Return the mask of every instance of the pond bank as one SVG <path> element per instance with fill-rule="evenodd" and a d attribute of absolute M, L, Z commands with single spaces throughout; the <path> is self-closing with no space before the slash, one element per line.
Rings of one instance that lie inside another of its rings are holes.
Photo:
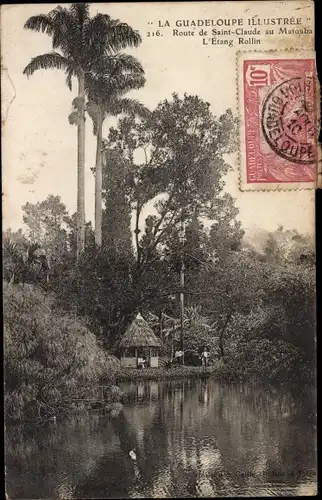
<path fill-rule="evenodd" d="M 156 380 L 171 379 L 194 378 L 207 378 L 211 376 L 214 377 L 219 373 L 216 367 L 209 367 L 206 369 L 202 367 L 186 366 L 178 366 L 170 368 L 159 367 L 157 368 L 146 368 L 142 369 L 130 368 L 124 368 L 115 374 L 115 383 L 134 380 Z"/>
<path fill-rule="evenodd" d="M 108 381 L 118 386 L 118 383 L 144 380 L 149 381 L 175 380 L 190 379 L 204 379 L 209 378 L 226 383 L 239 383 L 244 382 L 256 386 L 270 386 L 278 388 L 283 388 L 284 386 L 298 390 L 301 388 L 312 387 L 312 380 L 285 379 L 270 377 L 265 373 L 247 373 L 243 375 L 235 372 L 231 366 L 227 366 L 221 363 L 215 363 L 206 369 L 200 366 L 173 366 L 169 368 L 164 367 L 139 369 L 135 368 L 125 368 L 119 369 L 113 373 L 112 378 Z"/>

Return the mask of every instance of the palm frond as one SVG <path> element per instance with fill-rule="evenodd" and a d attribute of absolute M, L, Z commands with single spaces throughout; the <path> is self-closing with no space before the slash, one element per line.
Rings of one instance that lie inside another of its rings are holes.
<path fill-rule="evenodd" d="M 113 64 L 117 70 L 120 70 L 133 72 L 140 73 L 144 74 L 144 69 L 140 61 L 136 58 L 131 55 L 124 53 L 119 53 L 115 55 L 110 57 L 110 61 L 113 68 Z"/>
<path fill-rule="evenodd" d="M 132 74 L 123 75 L 120 78 L 116 77 L 110 81 L 111 93 L 116 93 L 119 95 L 121 95 L 135 89 L 140 89 L 145 85 L 146 81 L 145 77 L 143 75 L 134 73 Z"/>
<path fill-rule="evenodd" d="M 52 43 L 53 49 L 61 48 L 65 54 L 70 55 L 69 46 L 70 48 L 70 40 L 73 35 L 73 18 L 67 9 L 60 6 L 55 7 L 48 15 L 38 15 L 30 17 L 25 24 L 23 28 L 45 33 L 52 37 Z"/>
<path fill-rule="evenodd" d="M 64 7 L 58 6 L 50 12 L 49 16 L 52 20 L 54 27 L 52 44 L 54 49 L 59 48 L 62 50 L 63 54 L 69 58 L 75 56 L 75 52 L 81 50 L 81 37 L 77 19 L 73 16 L 72 12 Z"/>
<path fill-rule="evenodd" d="M 144 74 L 135 72 L 123 74 L 121 70 L 119 71 L 115 71 L 104 73 L 86 73 L 85 78 L 85 88 L 90 100 L 94 100 L 96 102 L 101 101 L 107 103 L 112 99 L 116 97 L 120 97 L 131 90 L 138 89 L 144 86 L 146 80 L 145 79 Z"/>
<path fill-rule="evenodd" d="M 9 238 L 5 238 L 3 244 L 3 248 L 4 256 L 9 257 L 14 257 L 18 251 L 18 247 L 16 243 Z"/>
<path fill-rule="evenodd" d="M 67 69 L 66 72 L 66 80 L 65 80 L 67 85 L 70 91 L 71 89 L 72 91 L 72 76 L 74 75 L 74 71 L 70 69 Z"/>
<path fill-rule="evenodd" d="M 73 125 L 77 125 L 79 121 L 79 112 L 74 110 L 74 111 L 71 112 L 68 117 L 69 124 Z"/>
<path fill-rule="evenodd" d="M 86 26 L 86 29 L 84 29 L 84 35 L 85 39 L 92 43 L 96 41 L 101 37 L 103 32 L 106 33 L 106 28 L 112 20 L 109 15 L 98 13 L 94 17 L 90 19 Z"/>
<path fill-rule="evenodd" d="M 95 72 L 104 74 L 109 73 L 134 72 L 140 74 L 144 74 L 144 70 L 142 65 L 140 61 L 136 58 L 128 54 L 123 53 L 119 53 L 114 55 L 104 55 L 96 62 L 95 67 Z"/>
<path fill-rule="evenodd" d="M 90 20 L 87 24 L 83 34 L 84 40 L 86 40 L 92 53 L 93 59 L 98 60 L 104 53 L 110 55 L 128 47 L 136 47 L 141 43 L 142 39 L 138 32 L 134 30 L 126 23 L 122 23 L 118 20 L 112 20 L 109 15 L 99 13 Z"/>
<path fill-rule="evenodd" d="M 68 70 L 72 71 L 76 73 L 76 69 L 71 61 L 64 57 L 60 54 L 56 52 L 50 52 L 52 53 L 43 54 L 32 58 L 30 63 L 26 66 L 23 72 L 27 77 L 31 76 L 35 71 L 43 69 L 61 69 Z"/>
<path fill-rule="evenodd" d="M 118 20 L 111 20 L 110 18 L 106 32 L 106 45 L 109 46 L 110 50 L 114 52 L 117 52 L 128 47 L 138 47 L 142 41 L 142 39 L 139 33 L 127 24 L 123 23 Z"/>
<path fill-rule="evenodd" d="M 48 15 L 44 15 L 40 14 L 41 15 L 32 16 L 28 19 L 24 25 L 24 28 L 27 29 L 31 30 L 48 34 L 50 36 L 52 35 L 55 28 L 55 25 L 53 21 Z"/>
<path fill-rule="evenodd" d="M 73 105 L 74 110 L 80 111 L 82 110 L 85 103 L 84 100 L 84 98 L 78 96 L 74 98 L 72 102 L 72 107 Z"/>
<path fill-rule="evenodd" d="M 72 104 L 72 112 L 68 115 L 68 120 L 71 125 L 78 125 L 81 116 L 82 108 L 83 110 L 84 99 L 78 96 L 73 99 Z"/>
<path fill-rule="evenodd" d="M 134 115 L 138 116 L 142 118 L 148 118 L 151 113 L 148 108 L 144 106 L 141 102 L 135 99 L 127 98 L 116 98 L 110 100 L 105 110 L 108 114 L 115 115 L 121 114 L 123 113 L 129 115 Z"/>
<path fill-rule="evenodd" d="M 107 15 L 99 13 L 85 23 L 83 27 L 83 31 L 82 36 L 83 44 L 86 45 L 86 49 L 87 69 L 94 68 L 97 63 L 102 57 L 106 52 L 111 53 L 110 47 L 106 46 L 106 42 L 108 27 L 111 18 Z"/>
<path fill-rule="evenodd" d="M 72 3 L 70 7 L 70 11 L 74 17 L 78 20 L 80 27 L 81 25 L 82 27 L 89 17 L 89 11 L 90 7 L 89 4 L 85 3 Z"/>
<path fill-rule="evenodd" d="M 87 72 L 85 75 L 85 90 L 90 100 L 94 100 L 97 101 L 100 93 L 102 89 L 108 86 L 108 80 L 104 74 L 91 72 Z"/>

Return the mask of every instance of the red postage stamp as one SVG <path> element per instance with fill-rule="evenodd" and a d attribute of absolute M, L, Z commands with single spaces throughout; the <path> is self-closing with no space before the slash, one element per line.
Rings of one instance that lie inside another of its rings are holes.
<path fill-rule="evenodd" d="M 241 186 L 242 190 L 312 188 L 316 186 L 317 159 L 317 120 L 315 59 L 311 56 L 294 54 L 266 53 L 264 58 L 262 54 L 255 53 L 241 53 L 239 68 L 242 72 L 241 84 L 242 90 L 239 95 L 239 110 L 242 116 L 240 157 L 241 161 Z"/>

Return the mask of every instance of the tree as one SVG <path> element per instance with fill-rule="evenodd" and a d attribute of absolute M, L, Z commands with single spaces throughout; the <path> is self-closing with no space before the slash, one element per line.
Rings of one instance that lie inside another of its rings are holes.
<path fill-rule="evenodd" d="M 88 88 L 89 101 L 87 105 L 87 110 L 93 121 L 93 132 L 97 139 L 96 150 L 95 177 L 95 240 L 97 245 L 101 247 L 102 241 L 102 167 L 103 125 L 106 118 L 111 115 L 115 116 L 122 113 L 141 116 L 147 116 L 149 112 L 138 100 L 121 97 L 126 93 L 134 89 L 138 89 L 145 84 L 144 72 L 140 63 L 133 57 L 126 54 L 115 54 L 117 55 L 105 57 L 100 63 L 96 73 L 87 75 L 86 80 L 86 84 Z"/>
<path fill-rule="evenodd" d="M 234 317 L 239 314 L 246 315 L 255 310 L 261 311 L 264 292 L 263 282 L 267 274 L 267 269 L 263 268 L 262 264 L 252 257 L 244 252 L 238 251 L 231 251 L 227 253 L 220 254 L 217 262 L 204 269 L 203 278 L 203 289 L 205 293 L 203 297 L 203 306 L 206 310 L 210 318 L 214 323 L 216 332 L 219 338 L 219 345 L 221 356 L 225 357 L 225 347 L 229 337 L 230 324 Z"/>
<path fill-rule="evenodd" d="M 315 269 L 313 265 L 309 266 L 305 263 L 276 264 L 272 266 L 266 289 L 265 300 L 266 307 L 274 307 L 279 318 L 274 330 L 269 327 L 268 331 L 270 338 L 280 339 L 292 345 L 300 350 L 305 359 L 311 363 L 311 369 L 313 365 L 315 357 L 315 331 L 316 327 L 315 314 Z"/>
<path fill-rule="evenodd" d="M 266 258 L 260 253 L 246 251 L 230 252 L 225 260 L 221 258 L 209 276 L 204 275 L 204 289 L 208 294 L 203 301 L 203 305 L 214 324 L 214 328 L 219 337 L 219 345 L 225 365 L 226 375 L 233 378 L 263 377 L 281 380 L 311 380 L 314 375 L 315 337 L 315 315 L 314 311 L 315 289 L 315 273 L 314 264 L 309 258 L 303 260 L 303 242 L 307 238 L 297 234 L 295 240 L 281 237 L 283 244 L 275 247 L 274 253 L 269 252 Z"/>
<path fill-rule="evenodd" d="M 315 261 L 314 240 L 307 235 L 300 235 L 297 230 L 285 230 L 281 225 L 276 231 L 269 233 L 264 250 L 265 255 L 267 260 L 282 263 L 292 263 L 309 265 L 314 265 Z"/>
<path fill-rule="evenodd" d="M 79 260 L 76 266 L 68 269 L 60 275 L 56 289 L 56 302 L 57 306 L 78 314 L 86 325 L 101 339 L 105 347 L 114 347 L 119 335 L 125 328 L 136 307 L 136 300 L 131 281 L 132 262 L 128 253 L 116 252 L 106 247 L 99 248 L 95 247 L 90 251 L 86 251 Z"/>
<path fill-rule="evenodd" d="M 231 198 L 222 195 L 223 182 L 222 178 L 228 171 L 230 167 L 224 160 L 224 154 L 235 150 L 236 121 L 229 110 L 218 118 L 212 115 L 209 104 L 203 101 L 197 96 L 184 95 L 181 99 L 177 94 L 173 94 L 172 99 L 161 102 L 147 119 L 139 121 L 132 117 L 121 119 L 117 129 L 111 129 L 107 144 L 110 150 L 122 153 L 128 188 L 128 195 L 135 218 L 134 238 L 135 242 L 136 268 L 133 273 L 133 281 L 139 303 L 153 301 L 152 295 L 159 298 L 167 294 L 169 298 L 178 293 L 179 289 L 174 269 L 170 270 L 171 260 L 180 258 L 181 246 L 178 240 L 178 231 L 182 221 L 187 227 L 195 221 L 206 219 L 218 219 L 219 226 L 224 222 L 233 224 L 236 211 Z M 154 214 L 145 218 L 145 225 L 143 229 L 144 211 L 146 206 L 153 207 Z M 185 256 L 186 261 L 192 257 Z"/>
<path fill-rule="evenodd" d="M 98 14 L 91 19 L 89 13 L 89 4 L 73 4 L 68 8 L 58 6 L 46 15 L 38 15 L 30 17 L 25 24 L 25 28 L 44 33 L 52 37 L 53 52 L 34 57 L 24 70 L 24 75 L 31 76 L 36 70 L 45 69 L 59 69 L 65 71 L 67 85 L 72 90 L 72 77 L 76 77 L 78 82 L 78 97 L 72 102 L 77 113 L 77 139 L 78 143 L 77 152 L 77 171 L 78 175 L 77 186 L 77 253 L 78 257 L 84 250 L 85 246 L 85 84 L 86 74 L 96 70 L 98 62 L 107 54 L 118 51 L 125 47 L 138 45 L 141 41 L 140 35 L 126 24 L 112 19 L 108 15 Z"/>
<path fill-rule="evenodd" d="M 225 210 L 225 199 L 221 199 L 221 192 L 224 185 L 222 178 L 228 171 L 230 167 L 224 160 L 224 154 L 235 150 L 235 142 L 236 122 L 230 110 L 218 118 L 210 113 L 209 105 L 198 97 L 185 94 L 181 100 L 175 93 L 171 101 L 166 100 L 160 103 L 148 119 L 138 123 L 134 119 L 121 121 L 117 130 L 112 129 L 109 138 L 109 147 L 121 151 L 129 167 L 129 176 L 130 196 L 132 207 L 135 212 L 135 238 L 138 269 L 150 258 L 156 248 L 160 246 L 167 234 L 175 229 L 181 221 L 188 223 L 197 211 L 200 217 L 215 218 L 218 210 Z M 149 203 L 153 203 L 156 214 L 147 218 L 145 230 L 140 238 L 142 209 Z M 139 164 L 134 160 L 135 156 L 143 159 Z"/>
<path fill-rule="evenodd" d="M 117 151 L 106 149 L 103 153 L 104 162 L 103 175 L 103 200 L 105 208 L 103 211 L 102 226 L 103 246 L 109 249 L 114 253 L 127 253 L 132 256 L 133 250 L 131 224 L 131 207 L 128 192 L 128 186 L 127 179 L 128 175 L 127 166 L 121 154 Z"/>
<path fill-rule="evenodd" d="M 70 225 L 70 219 L 66 207 L 62 202 L 60 196 L 49 195 L 46 199 L 35 204 L 28 202 L 22 206 L 23 216 L 23 221 L 27 227 L 27 236 L 32 243 L 38 243 L 45 251 L 52 268 L 56 263 L 62 260 L 68 250 L 68 234 L 71 230 Z"/>

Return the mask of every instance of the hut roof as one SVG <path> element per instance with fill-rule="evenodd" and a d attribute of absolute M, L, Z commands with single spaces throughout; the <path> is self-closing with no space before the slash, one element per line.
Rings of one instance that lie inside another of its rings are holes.
<path fill-rule="evenodd" d="M 124 335 L 119 344 L 120 347 L 160 347 L 161 343 L 154 333 L 152 329 L 144 319 L 139 313 L 131 324 L 126 331 Z"/>

